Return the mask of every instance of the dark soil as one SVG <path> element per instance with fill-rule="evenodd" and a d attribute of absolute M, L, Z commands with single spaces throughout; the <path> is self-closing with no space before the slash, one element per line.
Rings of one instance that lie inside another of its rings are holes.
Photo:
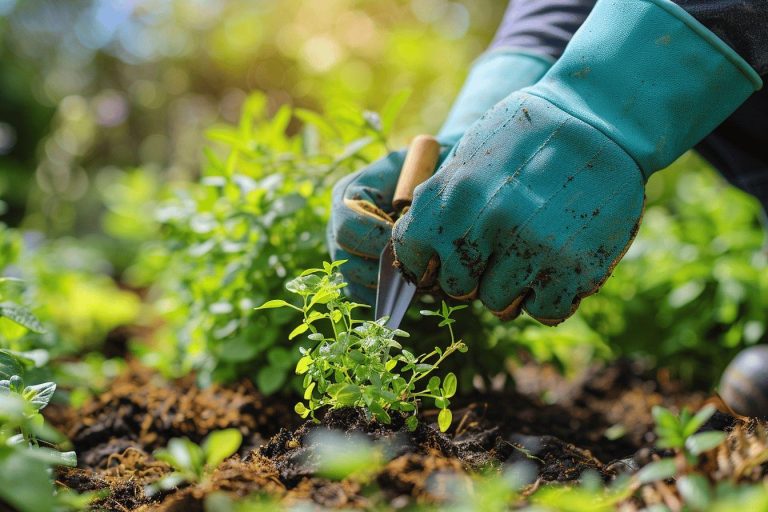
<path fill-rule="evenodd" d="M 79 468 L 59 471 L 59 484 L 79 491 L 109 489 L 109 496 L 95 504 L 97 510 L 134 511 L 202 511 L 205 497 L 217 490 L 238 498 L 260 492 L 285 503 L 311 502 L 327 508 L 367 508 L 373 496 L 401 507 L 413 503 L 440 503 L 449 488 L 475 471 L 494 471 L 511 462 L 525 461 L 536 466 L 538 483 L 577 480 L 586 469 L 594 470 L 607 481 L 623 471 L 631 471 L 651 459 L 654 438 L 650 413 L 653 405 L 700 407 L 706 397 L 698 393 L 685 393 L 662 377 L 645 375 L 641 369 L 624 362 L 591 371 L 574 381 L 567 381 L 551 370 L 530 366 L 515 371 L 518 392 L 479 393 L 456 401 L 453 426 L 445 435 L 435 429 L 436 411 L 425 410 L 422 423 L 415 432 L 408 432 L 398 417 L 389 426 L 367 421 L 361 410 L 349 409 L 330 411 L 319 425 L 302 421 L 292 412 L 293 399 L 262 397 L 250 383 L 199 390 L 191 378 L 170 383 L 138 366 L 78 412 L 52 409 L 48 419 L 70 437 L 78 454 Z M 186 436 L 199 443 L 210 431 L 235 427 L 245 435 L 241 452 L 223 463 L 207 482 L 147 497 L 144 488 L 170 472 L 169 466 L 152 458 L 152 450 L 165 446 L 170 438 Z M 387 460 L 367 481 L 349 480 L 334 482 L 318 476 L 315 446 L 309 441 L 313 433 L 324 430 L 342 431 L 347 435 L 361 435 L 390 447 Z M 731 419 L 721 415 L 716 419 L 726 425 Z M 539 398 L 546 390 L 547 404 Z"/>

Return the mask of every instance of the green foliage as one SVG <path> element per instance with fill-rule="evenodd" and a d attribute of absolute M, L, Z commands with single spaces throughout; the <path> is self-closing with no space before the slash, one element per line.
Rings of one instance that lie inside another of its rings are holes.
<path fill-rule="evenodd" d="M 710 404 L 694 414 L 684 408 L 678 416 L 662 406 L 655 406 L 652 411 L 656 426 L 655 430 L 658 437 L 656 444 L 659 448 L 673 450 L 674 456 L 660 459 L 643 467 L 635 476 L 637 483 L 644 484 L 674 478 L 676 486 L 688 509 L 694 511 L 713 510 L 715 494 L 708 479 L 703 475 L 696 472 L 696 465 L 700 454 L 715 448 L 725 440 L 726 434 L 720 431 L 697 432 L 716 411 Z M 724 493 L 728 485 L 718 484 L 719 493 Z"/>
<path fill-rule="evenodd" d="M 67 492 L 56 492 L 51 477 L 51 468 L 58 466 L 76 466 L 76 457 L 73 451 L 59 451 L 43 444 L 59 443 L 65 445 L 65 439 L 57 432 L 47 425 L 39 411 L 48 404 L 56 388 L 55 383 L 49 382 L 27 386 L 19 375 L 12 375 L 10 379 L 0 380 L 0 502 L 8 503 L 21 512 L 54 512 L 83 509 L 92 500 L 102 494 L 90 493 L 80 496 Z"/>
<path fill-rule="evenodd" d="M 365 306 L 346 300 L 341 291 L 346 285 L 337 269 L 344 261 L 323 264 L 323 268 L 310 268 L 286 284 L 286 289 L 301 298 L 302 304 L 298 307 L 282 300 L 269 300 L 257 309 L 293 309 L 303 314 L 303 321 L 291 331 L 288 338 L 292 339 L 308 332 L 309 347 L 300 347 L 301 357 L 296 366 L 296 373 L 304 376 L 303 382 L 305 402 L 298 403 L 294 409 L 301 416 L 315 418 L 315 412 L 324 407 L 363 407 L 368 416 L 386 424 L 391 422 L 391 411 L 407 414 L 406 424 L 411 430 L 416 429 L 419 399 L 431 398 L 439 409 L 438 424 L 441 431 L 446 431 L 451 423 L 450 399 L 457 392 L 457 377 L 449 372 L 441 382 L 441 377 L 431 374 L 455 351 L 466 352 L 467 346 L 454 335 L 452 313 L 466 306 L 448 307 L 444 301 L 440 309 L 434 311 L 424 310 L 422 315 L 439 317 L 439 327 L 447 327 L 451 342 L 444 348 L 437 346 L 428 353 L 416 356 L 394 339 L 409 336 L 404 330 L 386 328 L 386 317 L 375 321 L 358 319 L 354 311 Z M 318 326 L 323 323 L 328 327 L 326 334 Z"/>
<path fill-rule="evenodd" d="M 43 346 L 57 356 L 77 354 L 101 347 L 110 331 L 120 326 L 134 324 L 139 320 L 141 305 L 137 294 L 120 288 L 110 276 L 111 266 L 96 249 L 87 244 L 68 239 L 43 242 L 36 247 L 25 249 L 20 267 L 22 274 L 28 283 L 30 300 L 35 304 L 35 311 L 45 323 L 51 326 L 51 334 L 46 338 L 38 338 L 29 346 Z"/>
<path fill-rule="evenodd" d="M 659 448 L 675 450 L 690 465 L 696 464 L 699 455 L 719 445 L 725 440 L 726 434 L 720 431 L 697 432 L 715 412 L 714 406 L 708 405 L 703 408 L 694 415 L 685 407 L 677 417 L 668 409 L 656 405 L 652 412 L 656 426 L 655 430 L 658 437 L 657 444 Z"/>
<path fill-rule="evenodd" d="M 71 240 L 40 241 L 31 236 L 22 248 L 18 231 L 4 228 L 0 223 L 0 273 L 20 277 L 0 277 L 0 379 L 9 379 L 13 375 L 20 375 L 31 381 L 54 380 L 66 388 L 65 392 L 56 396 L 65 400 L 71 396 L 78 396 L 80 401 L 105 386 L 108 376 L 115 376 L 117 361 L 87 353 L 101 347 L 111 331 L 120 326 L 137 322 L 141 305 L 136 294 L 121 289 L 107 273 L 109 266 L 91 247 Z M 64 368 L 78 364 L 83 365 L 87 360 L 88 374 L 73 375 Z M 75 363 L 72 356 L 83 357 L 82 361 Z"/>
<path fill-rule="evenodd" d="M 242 435 L 239 430 L 233 428 L 213 432 L 206 437 L 201 445 L 196 444 L 187 438 L 174 438 L 169 441 L 167 448 L 156 450 L 152 455 L 158 460 L 166 462 L 173 468 L 174 472 L 164 477 L 159 481 L 147 488 L 148 494 L 153 494 L 160 490 L 166 490 L 174 488 L 183 482 L 194 483 L 199 483 L 207 479 L 224 460 L 237 452 L 242 442 Z"/>
<path fill-rule="evenodd" d="M 610 486 L 605 486 L 597 474 L 587 472 L 581 476 L 580 485 L 576 486 L 550 484 L 542 487 L 532 496 L 531 501 L 534 505 L 530 510 L 542 512 L 607 512 L 616 510 L 618 505 L 631 496 L 632 490 L 627 479 L 619 479 Z"/>
<path fill-rule="evenodd" d="M 363 435 L 346 433 L 330 430 L 319 429 L 311 433 L 309 440 L 309 446 L 318 466 L 317 473 L 323 477 L 339 481 L 347 479 L 364 483 L 370 481 L 375 474 L 380 471 L 389 458 L 384 442 L 380 441 L 375 443 L 370 441 Z"/>
<path fill-rule="evenodd" d="M 162 251 L 155 247 L 146 264 L 164 268 L 154 293 L 168 329 L 160 333 L 159 345 L 168 351 L 152 351 L 153 363 L 171 374 L 182 374 L 195 369 L 202 383 L 251 375 L 264 393 L 273 393 L 284 386 L 297 358 L 279 344 L 289 333 L 290 316 L 281 311 L 265 315 L 254 315 L 253 306 L 282 291 L 285 281 L 322 257 L 330 187 L 338 177 L 355 169 L 383 151 L 383 135 L 374 116 L 341 109 L 324 118 L 309 112 L 282 108 L 270 119 L 266 118 L 266 98 L 256 94 L 246 102 L 238 127 L 220 126 L 209 130 L 209 136 L 218 146 L 206 151 L 206 163 L 200 183 L 175 186 L 174 198 L 163 203 L 157 212 L 167 244 Z M 307 123 L 302 134 L 286 136 L 286 130 L 295 114 Z"/>

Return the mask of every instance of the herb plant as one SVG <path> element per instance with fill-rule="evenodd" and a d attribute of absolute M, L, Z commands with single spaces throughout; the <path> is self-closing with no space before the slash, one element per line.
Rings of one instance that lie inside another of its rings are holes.
<path fill-rule="evenodd" d="M 439 409 L 438 424 L 441 431 L 447 430 L 452 422 L 450 399 L 457 392 L 457 377 L 450 372 L 442 379 L 434 373 L 448 356 L 457 351 L 466 352 L 467 346 L 454 335 L 452 313 L 467 306 L 448 307 L 444 301 L 437 311 L 422 311 L 422 315 L 439 317 L 439 327 L 447 327 L 450 340 L 445 348 L 436 346 L 431 352 L 417 356 L 402 346 L 395 338 L 409 337 L 405 331 L 385 327 L 386 317 L 372 321 L 356 319 L 355 311 L 366 306 L 347 300 L 341 291 L 346 285 L 337 269 L 344 261 L 323 264 L 323 268 L 308 269 L 286 285 L 287 290 L 299 296 L 302 302 L 299 307 L 282 300 L 271 300 L 256 309 L 289 308 L 301 313 L 303 317 L 302 322 L 292 330 L 288 337 L 293 339 L 307 332 L 310 344 L 299 349 L 302 356 L 296 366 L 296 373 L 303 376 L 304 402 L 297 403 L 295 409 L 300 416 L 316 419 L 315 412 L 322 408 L 351 406 L 364 408 L 368 416 L 387 424 L 391 422 L 391 412 L 407 414 L 406 424 L 412 431 L 418 424 L 417 414 L 420 399 L 432 399 Z M 320 328 L 322 323 L 328 329 L 324 332 Z"/>
<path fill-rule="evenodd" d="M 200 483 L 205 481 L 219 465 L 223 461 L 235 453 L 239 448 L 242 442 L 242 435 L 239 430 L 233 428 L 213 432 L 206 437 L 201 445 L 196 444 L 187 438 L 174 438 L 169 441 L 166 448 L 156 450 L 153 455 L 156 459 L 166 462 L 173 468 L 174 472 L 164 477 L 147 489 L 148 493 L 152 494 L 158 490 L 167 490 L 175 487 L 184 482 L 193 483 Z"/>
<path fill-rule="evenodd" d="M 670 410 L 660 406 L 655 406 L 652 411 L 655 422 L 658 439 L 656 443 L 659 448 L 674 450 L 676 456 L 664 458 L 646 465 L 637 476 L 640 481 L 651 481 L 663 479 L 690 472 L 697 462 L 699 455 L 721 444 L 726 439 L 726 433 L 719 431 L 696 432 L 714 414 L 715 408 L 710 405 L 704 407 L 694 415 L 686 408 L 678 415 L 673 414 Z"/>

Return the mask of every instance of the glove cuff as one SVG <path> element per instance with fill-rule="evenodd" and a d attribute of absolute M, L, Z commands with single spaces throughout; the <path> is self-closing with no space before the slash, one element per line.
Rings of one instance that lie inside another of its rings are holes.
<path fill-rule="evenodd" d="M 536 83 L 546 72 L 554 62 L 551 58 L 512 48 L 491 50 L 476 60 L 446 120 L 437 136 L 440 141 L 452 145 L 458 141 L 467 129 L 489 109 L 512 92 Z"/>
<path fill-rule="evenodd" d="M 646 179 L 654 172 L 668 165 L 709 133 L 763 84 L 759 75 L 731 48 L 679 6 L 668 0 L 599 0 L 591 14 L 574 36 L 563 55 L 547 74 L 527 92 L 540 97 L 602 132 L 625 150 L 637 163 Z"/>

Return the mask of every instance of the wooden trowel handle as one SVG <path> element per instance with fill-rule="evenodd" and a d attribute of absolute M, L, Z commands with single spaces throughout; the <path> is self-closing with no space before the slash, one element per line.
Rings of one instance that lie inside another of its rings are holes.
<path fill-rule="evenodd" d="M 440 150 L 440 145 L 434 137 L 427 135 L 418 135 L 412 140 L 407 153 L 396 188 L 393 199 L 393 206 L 396 212 L 402 212 L 410 206 L 413 200 L 414 189 L 433 175 L 439 158 Z"/>

